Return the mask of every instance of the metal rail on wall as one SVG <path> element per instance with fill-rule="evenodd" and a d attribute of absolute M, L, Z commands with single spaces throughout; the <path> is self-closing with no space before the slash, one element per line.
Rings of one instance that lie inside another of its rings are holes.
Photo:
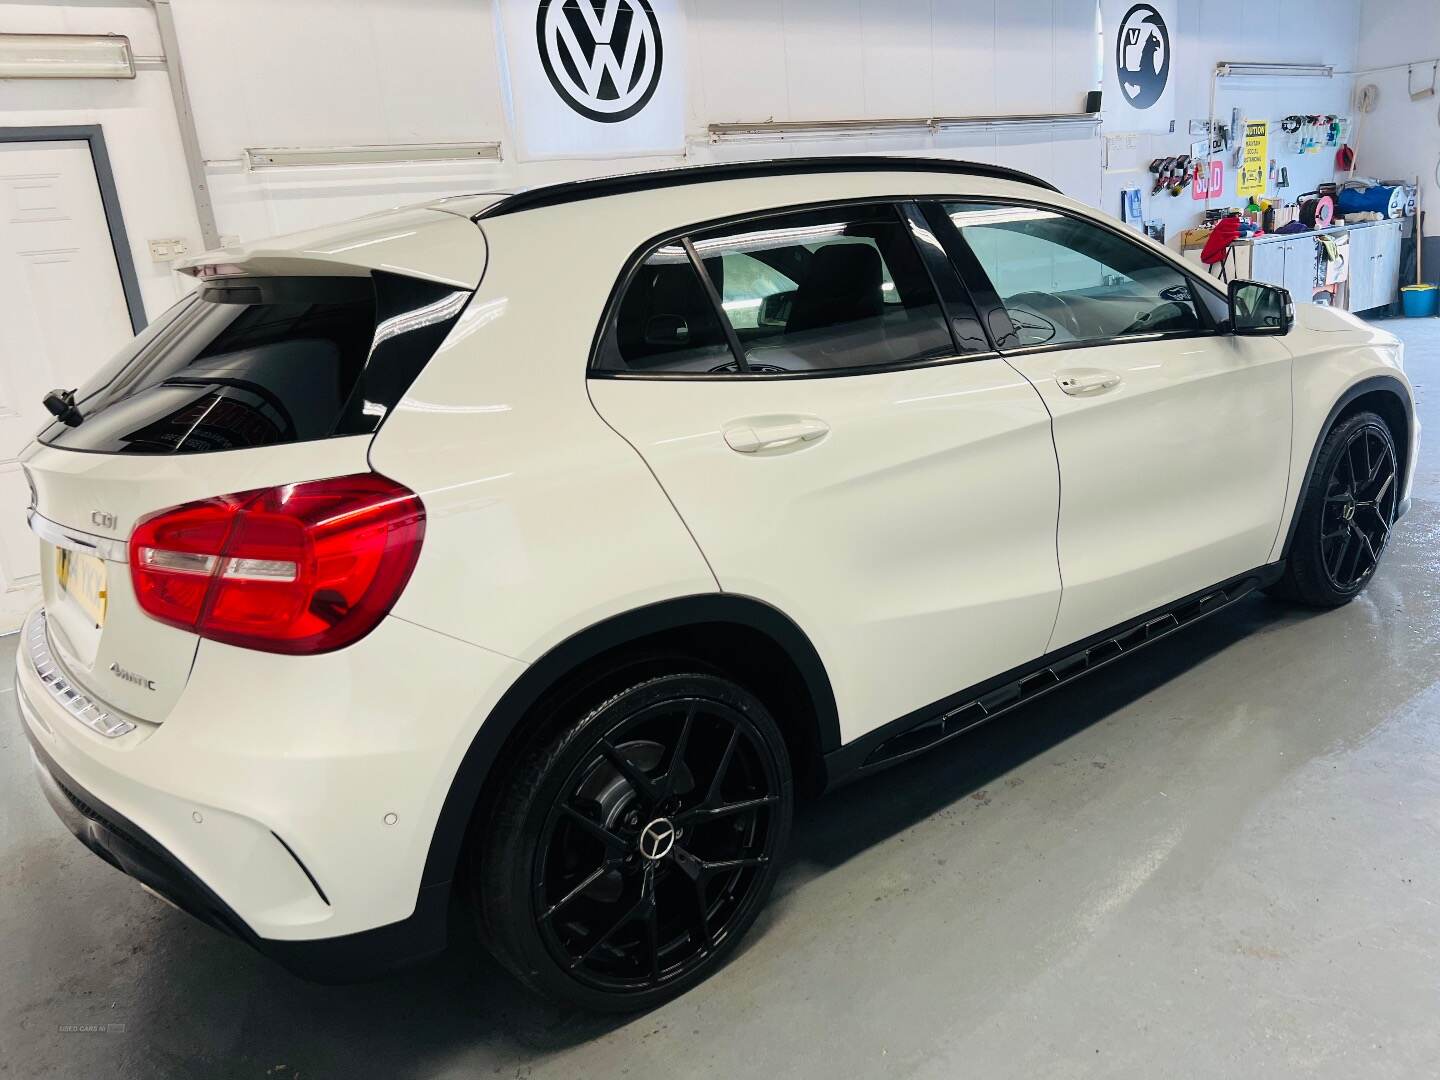
<path fill-rule="evenodd" d="M 219 248 L 221 240 L 201 153 L 198 132 L 180 54 L 179 42 L 169 0 L 153 0 L 153 9 L 166 63 L 183 153 L 203 245 L 207 249 Z"/>
<path fill-rule="evenodd" d="M 763 121 L 712 123 L 706 128 L 709 142 L 758 141 L 796 139 L 818 139 L 912 132 L 933 135 L 945 130 L 1008 130 L 1032 128 L 1093 128 L 1101 123 L 1100 112 L 998 115 L 988 116 L 953 116 L 797 121 Z"/>

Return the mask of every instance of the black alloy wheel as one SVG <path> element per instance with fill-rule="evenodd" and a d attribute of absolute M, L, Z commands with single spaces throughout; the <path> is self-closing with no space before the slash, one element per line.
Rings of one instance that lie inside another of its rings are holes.
<path fill-rule="evenodd" d="M 773 885 L 792 816 L 791 782 L 783 738 L 762 703 L 737 685 L 710 675 L 671 675 L 644 681 L 605 701 L 534 750 L 502 801 L 476 873 L 482 929 L 500 960 L 545 996 L 606 1010 L 644 1009 L 679 993 L 713 971 L 752 923 Z"/>
<path fill-rule="evenodd" d="M 1391 532 L 1398 503 L 1398 478 L 1396 457 L 1392 441 L 1384 424 L 1366 424 L 1353 428 L 1333 462 L 1327 483 L 1320 538 L 1322 560 L 1329 583 L 1339 592 L 1358 591 L 1375 571 Z"/>
<path fill-rule="evenodd" d="M 1284 577 L 1271 592 L 1316 608 L 1339 607 L 1362 591 L 1373 576 L 1389 540 L 1398 512 L 1402 480 L 1401 463 L 1391 430 L 1379 415 L 1362 411 L 1339 422 L 1323 442 L 1298 515 Z"/>

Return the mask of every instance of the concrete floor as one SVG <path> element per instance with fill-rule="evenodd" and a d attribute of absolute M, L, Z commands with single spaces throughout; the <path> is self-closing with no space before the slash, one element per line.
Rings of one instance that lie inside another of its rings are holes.
<path fill-rule="evenodd" d="M 1440 475 L 1433 450 L 1421 460 L 1413 507 L 1367 594 L 1344 610 L 1316 617 L 1256 597 L 1107 673 L 926 757 L 800 810 L 788 872 L 741 954 L 713 980 L 652 1014 L 620 1022 L 558 1012 L 532 1002 L 474 948 L 388 982 L 336 989 L 307 985 L 151 897 L 83 849 L 56 822 L 34 783 L 10 688 L 0 691 L 0 1076 L 272 1077 L 765 1077 L 1426 1076 L 1440 1063 L 1440 702 Z M 1440 366 L 1440 321 L 1385 324 L 1403 334 L 1432 444 L 1440 434 L 1440 396 L 1426 386 Z M 106 1032 L 66 1031 L 77 1026 L 124 1025 Z"/>

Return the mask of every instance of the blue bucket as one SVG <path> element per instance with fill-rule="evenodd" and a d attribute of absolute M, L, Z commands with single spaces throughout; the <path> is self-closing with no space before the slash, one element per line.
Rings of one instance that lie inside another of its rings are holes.
<path fill-rule="evenodd" d="M 1401 288 L 1403 311 L 1406 318 L 1434 317 L 1440 309 L 1440 288 L 1433 284 L 1408 285 Z"/>

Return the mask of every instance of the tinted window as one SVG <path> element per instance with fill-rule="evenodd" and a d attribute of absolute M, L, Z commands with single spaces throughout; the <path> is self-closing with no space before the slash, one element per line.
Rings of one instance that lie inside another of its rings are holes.
<path fill-rule="evenodd" d="M 612 353 L 619 356 L 606 367 L 637 371 L 679 371 L 702 372 L 732 364 L 733 357 L 714 307 L 683 247 L 679 243 L 659 248 L 648 257 L 635 274 L 620 305 L 615 324 Z"/>
<path fill-rule="evenodd" d="M 830 371 L 909 363 L 954 355 L 955 346 L 930 279 L 911 238 L 910 227 L 890 205 L 778 215 L 696 234 L 692 239 L 729 327 L 721 322 L 705 284 L 680 241 L 664 245 L 646 257 L 623 296 L 601 367 L 611 370 L 718 373 L 739 371 L 725 331 L 732 328 L 751 373 Z"/>
<path fill-rule="evenodd" d="M 893 206 L 847 207 L 773 217 L 695 236 L 693 244 L 722 297 L 725 314 L 733 326 L 752 372 L 820 371 L 900 364 L 954 355 L 954 345 L 932 285 L 905 223 Z"/>
<path fill-rule="evenodd" d="M 956 203 L 943 207 L 990 279 L 1016 330 L 1020 346 L 1106 340 L 1127 335 L 1199 330 L 1203 328 L 1186 276 L 1166 260 L 1112 231 L 1074 217 L 1047 210 L 1015 206 Z"/>
<path fill-rule="evenodd" d="M 209 283 L 156 322 L 75 395 L 83 420 L 74 428 L 55 422 L 41 434 L 43 442 L 70 449 L 122 453 L 183 453 L 251 447 L 373 432 L 406 390 L 453 325 L 470 293 L 377 271 L 371 278 L 258 278 Z"/>

